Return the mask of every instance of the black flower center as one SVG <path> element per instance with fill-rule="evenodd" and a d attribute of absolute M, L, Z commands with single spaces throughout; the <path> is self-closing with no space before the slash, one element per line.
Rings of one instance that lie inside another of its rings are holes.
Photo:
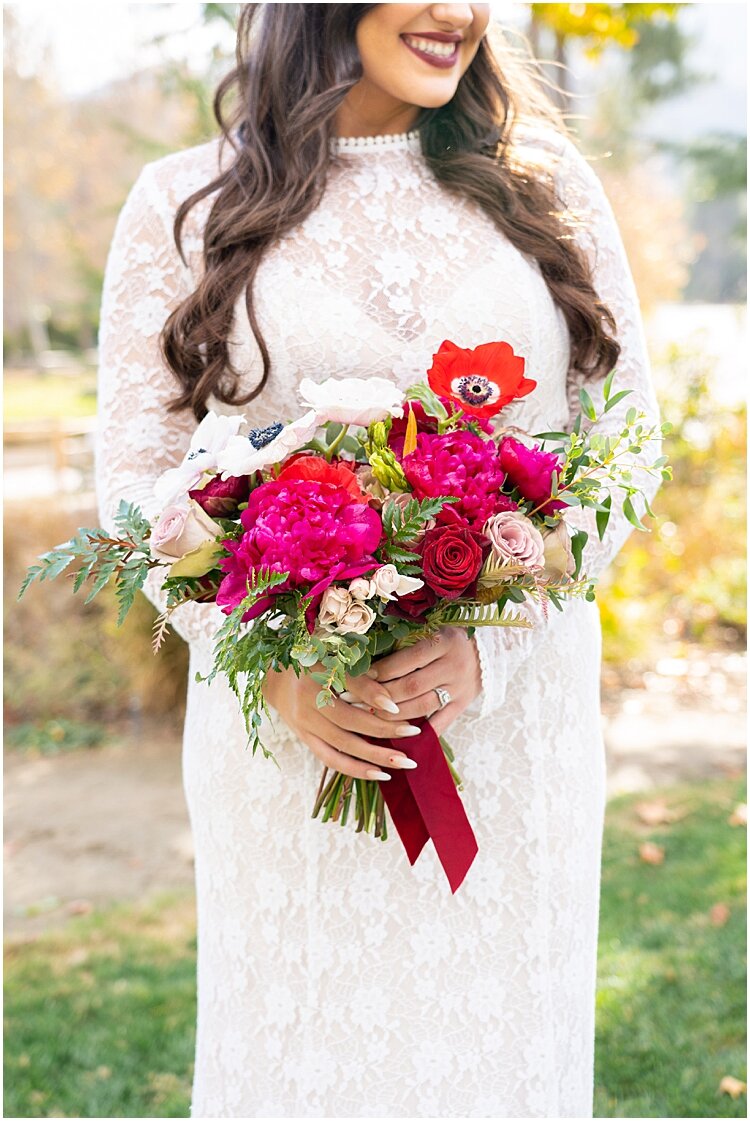
<path fill-rule="evenodd" d="M 465 403 L 473 405 L 483 404 L 491 398 L 496 388 L 494 384 L 484 377 L 478 376 L 465 376 L 458 379 L 457 394 Z"/>
<path fill-rule="evenodd" d="M 198 449 L 190 452 L 187 457 L 188 460 L 193 460 L 198 456 L 202 454 L 206 454 L 207 449 L 203 448 Z"/>
<path fill-rule="evenodd" d="M 259 450 L 271 443 L 279 434 L 283 429 L 283 424 L 277 421 L 267 427 L 261 428 L 253 428 L 248 432 L 247 437 L 253 447 Z"/>

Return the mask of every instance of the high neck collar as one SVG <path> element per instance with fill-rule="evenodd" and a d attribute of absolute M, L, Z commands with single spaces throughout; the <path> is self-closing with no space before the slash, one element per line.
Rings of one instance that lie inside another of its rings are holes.
<path fill-rule="evenodd" d="M 331 153 L 359 154 L 374 153 L 382 151 L 409 151 L 415 153 L 421 152 L 420 130 L 414 129 L 403 133 L 386 134 L 358 137 L 333 137 L 330 142 Z"/>

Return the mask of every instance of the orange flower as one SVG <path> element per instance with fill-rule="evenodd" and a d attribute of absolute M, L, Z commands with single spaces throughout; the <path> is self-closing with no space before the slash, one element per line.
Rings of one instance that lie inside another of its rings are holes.
<path fill-rule="evenodd" d="M 358 502 L 365 504 L 369 501 L 369 496 L 363 493 L 352 468 L 341 460 L 329 463 L 323 458 L 313 455 L 300 455 L 291 460 L 283 467 L 278 476 L 278 480 L 304 480 L 335 485 L 344 488 Z"/>
<path fill-rule="evenodd" d="M 537 386 L 535 381 L 524 377 L 525 360 L 515 354 L 507 342 L 493 342 L 480 345 L 473 349 L 461 348 L 446 339 L 433 356 L 433 364 L 427 375 L 430 387 L 436 394 L 453 402 L 468 415 L 483 418 L 492 417 L 513 400 L 527 395 Z"/>

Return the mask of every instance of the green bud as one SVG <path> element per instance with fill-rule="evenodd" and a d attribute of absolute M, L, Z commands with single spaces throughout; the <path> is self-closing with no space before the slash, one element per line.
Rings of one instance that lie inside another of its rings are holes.
<path fill-rule="evenodd" d="M 387 438 L 388 432 L 385 423 L 382 421 L 372 422 L 369 428 L 370 441 L 374 449 L 382 449 L 387 447 Z"/>
<path fill-rule="evenodd" d="M 374 476 L 383 486 L 392 491 L 408 491 L 408 485 L 403 471 L 394 454 L 388 447 L 370 452 L 369 460 Z"/>

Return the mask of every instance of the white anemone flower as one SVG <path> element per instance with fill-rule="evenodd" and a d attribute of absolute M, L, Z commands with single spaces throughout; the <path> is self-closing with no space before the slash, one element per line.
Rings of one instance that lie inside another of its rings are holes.
<path fill-rule="evenodd" d="M 205 472 L 216 468 L 217 459 L 245 421 L 244 415 L 238 414 L 224 415 L 209 411 L 193 433 L 189 448 L 179 466 L 169 469 L 158 478 L 154 486 L 154 496 L 163 508 L 185 500 L 189 490 L 196 487 Z"/>
<path fill-rule="evenodd" d="M 255 435 L 255 443 L 247 436 L 233 436 L 227 443 L 218 458 L 216 466 L 223 479 L 247 475 L 281 461 L 296 451 L 312 438 L 319 424 L 315 411 L 311 410 L 295 421 L 281 428 L 279 432 L 263 444 L 264 433 L 270 433 L 276 425 L 264 430 L 252 430 L 251 435 Z"/>
<path fill-rule="evenodd" d="M 351 378 L 340 379 L 329 378 L 319 384 L 306 377 L 300 382 L 299 391 L 302 403 L 316 411 L 319 424 L 329 421 L 366 427 L 373 422 L 382 420 L 387 416 L 402 417 L 405 395 L 393 382 L 380 378 L 375 377 L 367 379 Z"/>

